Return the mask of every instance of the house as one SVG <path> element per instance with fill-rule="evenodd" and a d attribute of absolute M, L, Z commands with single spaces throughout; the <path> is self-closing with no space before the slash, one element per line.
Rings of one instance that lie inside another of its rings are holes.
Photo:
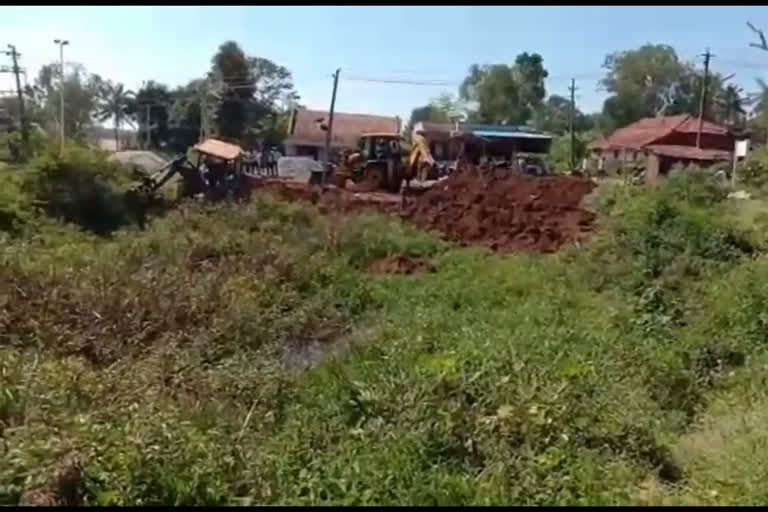
<path fill-rule="evenodd" d="M 590 158 L 597 161 L 596 167 L 601 170 L 612 169 L 627 165 L 641 165 L 645 167 L 645 177 L 647 182 L 652 182 L 660 175 L 665 175 L 674 164 L 679 163 L 687 165 L 692 163 L 707 166 L 732 159 L 735 142 L 735 137 L 727 128 L 707 121 L 702 122 L 699 148 L 696 143 L 700 123 L 697 118 L 688 114 L 682 115 L 642 119 L 623 128 L 618 129 L 605 138 L 600 138 L 589 145 Z"/>
<path fill-rule="evenodd" d="M 328 112 L 305 109 L 294 109 L 291 114 L 288 130 L 288 135 L 284 142 L 286 156 L 308 156 L 317 160 L 325 160 L 325 147 L 327 131 L 322 128 L 328 125 Z M 401 123 L 399 117 L 391 117 L 352 113 L 334 112 L 331 146 L 332 151 L 337 151 L 341 149 L 356 149 L 359 137 L 365 133 L 400 133 Z"/>
<path fill-rule="evenodd" d="M 516 154 L 545 154 L 549 152 L 553 136 L 537 132 L 527 127 L 504 125 L 490 125 L 455 122 L 451 123 L 425 122 L 414 124 L 413 133 L 423 136 L 429 145 L 432 156 L 438 161 L 454 161 L 461 153 L 476 165 L 481 156 L 509 161 L 514 159 Z"/>

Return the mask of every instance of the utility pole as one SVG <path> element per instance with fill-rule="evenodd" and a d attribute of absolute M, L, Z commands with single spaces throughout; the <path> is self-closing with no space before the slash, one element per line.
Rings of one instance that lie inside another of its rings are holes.
<path fill-rule="evenodd" d="M 570 94 L 569 125 L 570 139 L 570 158 L 571 170 L 575 169 L 575 138 L 574 127 L 575 105 L 575 79 L 572 78 L 570 88 L 569 86 Z"/>
<path fill-rule="evenodd" d="M 205 111 L 207 107 L 205 96 L 207 92 L 207 88 L 205 84 L 201 84 L 200 89 L 200 127 L 199 142 L 202 142 L 204 139 L 205 131 L 204 127 L 205 121 Z"/>
<path fill-rule="evenodd" d="M 64 145 L 65 130 L 64 123 L 64 68 L 63 47 L 70 42 L 66 40 L 56 39 L 53 42 L 58 45 L 60 50 L 60 144 L 61 150 L 63 153 Z"/>
<path fill-rule="evenodd" d="M 715 56 L 711 54 L 708 47 L 706 51 L 702 56 L 704 57 L 704 75 L 700 97 L 700 101 L 698 125 L 696 143 L 696 147 L 700 149 L 700 142 L 703 125 L 703 119 L 706 103 L 706 98 L 708 86 L 709 72 L 709 67 L 710 59 Z"/>
<path fill-rule="evenodd" d="M 9 51 L 6 51 L 5 54 L 11 56 L 13 63 L 12 71 L 15 76 L 17 94 L 19 103 L 20 123 L 23 147 L 25 152 L 28 146 L 28 134 L 26 121 L 24 100 L 20 80 L 20 69 L 18 65 L 18 58 L 22 55 L 16 51 L 16 47 L 14 45 L 8 44 Z"/>
<path fill-rule="evenodd" d="M 325 145 L 325 158 L 324 167 L 321 179 L 322 186 L 324 187 L 326 182 L 326 175 L 329 169 L 330 155 L 330 150 L 332 137 L 332 133 L 334 114 L 335 103 L 337 90 L 338 80 L 340 72 L 340 67 L 334 74 L 333 88 L 329 116 Z"/>
<path fill-rule="evenodd" d="M 150 112 L 151 106 L 149 103 L 145 104 L 146 108 L 146 146 L 145 150 L 150 148 L 151 140 L 150 129 L 151 131 L 150 124 Z"/>

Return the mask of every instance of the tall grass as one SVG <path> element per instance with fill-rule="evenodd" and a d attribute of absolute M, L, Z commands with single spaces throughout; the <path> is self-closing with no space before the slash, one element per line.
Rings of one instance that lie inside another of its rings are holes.
<path fill-rule="evenodd" d="M 457 249 L 384 215 L 325 217 L 312 207 L 259 195 L 248 206 L 187 206 L 153 222 L 145 232 L 119 231 L 107 239 L 61 225 L 44 226 L 36 235 L 5 240 L 0 259 L 0 432 L 0 503 L 17 504 L 25 490 L 50 487 L 57 465 L 75 455 L 82 463 L 84 500 L 93 504 L 620 504 L 644 502 L 638 485 L 652 476 L 658 483 L 662 502 L 727 502 L 741 499 L 721 490 L 713 499 L 710 483 L 721 476 L 714 456 L 683 457 L 686 436 L 718 414 L 717 402 L 751 381 L 767 334 L 762 312 L 768 293 L 761 238 L 731 222 L 718 191 L 702 181 L 680 179 L 663 188 L 601 194 L 601 231 L 588 243 L 551 256 L 499 256 L 478 248 Z M 431 258 L 437 273 L 409 276 L 375 276 L 364 273 L 372 260 L 395 252 Z M 290 369 L 289 356 L 310 346 L 345 346 L 303 372 Z M 732 464 L 721 464 L 755 502 L 762 496 L 754 479 Z"/>

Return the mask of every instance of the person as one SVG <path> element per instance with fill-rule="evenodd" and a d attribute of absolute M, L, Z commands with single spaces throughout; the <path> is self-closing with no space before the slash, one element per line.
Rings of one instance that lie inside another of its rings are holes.
<path fill-rule="evenodd" d="M 265 152 L 265 157 L 266 165 L 265 163 L 266 171 L 267 175 L 271 177 L 272 175 L 272 153 L 270 149 L 266 147 Z"/>
<path fill-rule="evenodd" d="M 261 152 L 259 158 L 259 164 L 261 171 L 266 173 L 268 169 L 268 151 L 265 147 Z"/>
<path fill-rule="evenodd" d="M 277 148 L 273 148 L 272 153 L 273 170 L 273 174 L 274 176 L 278 176 L 278 162 L 281 156 L 282 156 L 280 152 L 279 152 Z"/>

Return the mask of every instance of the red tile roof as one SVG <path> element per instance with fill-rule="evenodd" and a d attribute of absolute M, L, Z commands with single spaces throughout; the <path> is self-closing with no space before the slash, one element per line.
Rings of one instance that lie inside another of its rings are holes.
<path fill-rule="evenodd" d="M 605 139 L 596 141 L 588 145 L 589 149 L 618 149 L 626 147 L 636 149 L 643 147 L 675 131 L 685 133 L 696 133 L 698 129 L 698 119 L 688 114 L 673 116 L 648 118 L 642 119 L 623 128 L 617 129 Z M 728 133 L 727 128 L 705 121 L 702 125 L 702 133 L 710 134 L 723 135 Z"/>
<path fill-rule="evenodd" d="M 338 112 L 334 112 L 332 145 L 352 148 L 356 147 L 358 138 L 364 133 L 374 132 L 397 133 L 399 129 L 399 123 L 397 117 L 391 117 Z M 295 118 L 293 128 L 284 144 L 317 146 L 324 144 L 327 132 L 321 129 L 321 125 L 328 125 L 328 112 L 305 109 L 299 109 L 295 111 Z"/>
<path fill-rule="evenodd" d="M 726 160 L 730 159 L 730 155 L 727 151 L 708 149 L 697 148 L 692 146 L 668 145 L 649 145 L 645 148 L 656 154 L 662 156 L 685 159 L 710 161 L 719 160 Z"/>

